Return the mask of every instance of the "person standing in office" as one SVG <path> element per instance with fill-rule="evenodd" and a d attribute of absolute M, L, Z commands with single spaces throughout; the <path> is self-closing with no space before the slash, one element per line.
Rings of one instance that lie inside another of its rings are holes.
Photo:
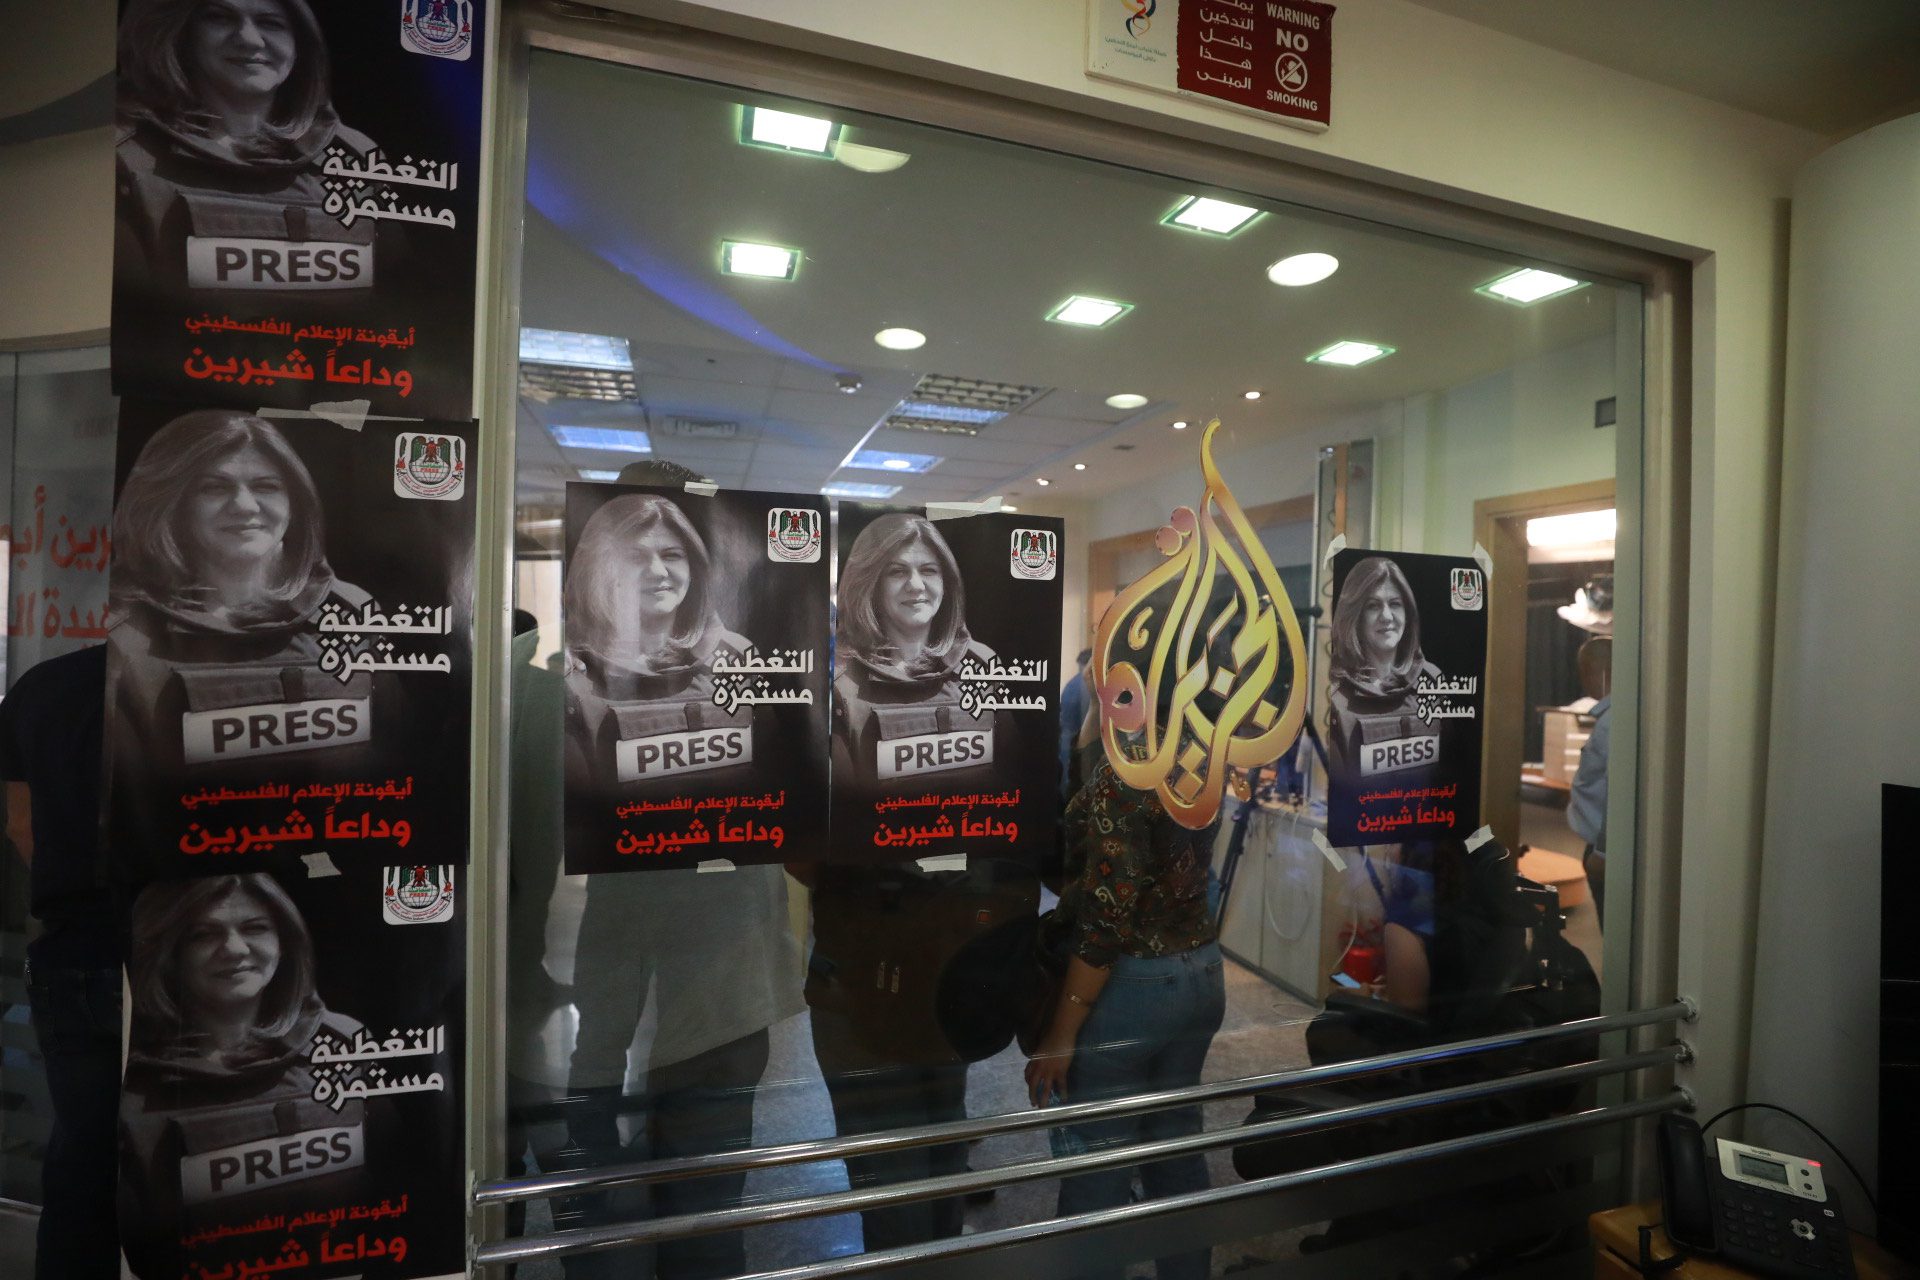
<path fill-rule="evenodd" d="M 111 1280 L 120 1274 L 115 1198 L 117 1116 L 119 1097 L 122 967 L 127 953 L 127 920 L 101 864 L 100 813 L 105 647 L 96 645 L 43 662 L 25 672 L 0 704 L 0 777 L 6 781 L 6 834 L 29 867 L 31 911 L 44 928 L 27 949 L 27 984 L 34 1032 L 40 1047 L 54 1113 L 43 1168 L 43 1208 L 37 1229 L 36 1280 Z"/>
<path fill-rule="evenodd" d="M 1589 713 L 1594 720 L 1571 785 L 1567 815 L 1568 826 L 1586 843 L 1582 858 L 1597 916 L 1604 925 L 1605 876 L 1607 837 L 1608 771 L 1611 722 L 1612 579 L 1596 577 L 1577 591 L 1574 604 L 1560 607 L 1556 611 L 1564 620 L 1591 633 L 1576 655 L 1583 692 L 1595 700 Z"/>

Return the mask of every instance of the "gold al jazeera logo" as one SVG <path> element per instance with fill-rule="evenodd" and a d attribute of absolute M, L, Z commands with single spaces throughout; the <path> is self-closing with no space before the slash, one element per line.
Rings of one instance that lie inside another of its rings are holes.
<path fill-rule="evenodd" d="M 1294 744 L 1305 720 L 1307 654 L 1295 611 L 1275 568 L 1215 464 L 1211 443 L 1220 424 L 1216 418 L 1203 432 L 1200 449 L 1205 489 L 1199 508 L 1179 507 L 1155 537 L 1164 561 L 1118 594 L 1096 629 L 1090 673 L 1102 705 L 1102 740 L 1108 758 L 1120 779 L 1135 789 L 1156 791 L 1172 818 L 1190 829 L 1205 828 L 1218 814 L 1230 767 L 1248 768 L 1270 762 Z M 1284 673 L 1288 683 L 1284 707 L 1271 700 L 1276 679 Z"/>

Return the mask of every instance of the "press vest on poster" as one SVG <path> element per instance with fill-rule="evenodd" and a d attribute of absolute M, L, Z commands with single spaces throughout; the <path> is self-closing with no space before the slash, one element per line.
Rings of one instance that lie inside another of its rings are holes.
<path fill-rule="evenodd" d="M 616 777 L 623 782 L 639 781 L 752 763 L 752 737 L 750 727 L 740 726 L 617 740 L 615 750 Z"/>
<path fill-rule="evenodd" d="M 197 1204 L 355 1168 L 365 1165 L 363 1126 L 357 1125 L 305 1131 L 247 1142 L 182 1157 L 180 1164 L 181 1194 L 187 1204 Z"/>
<path fill-rule="evenodd" d="M 197 289 L 232 289 L 273 291 L 347 289 L 367 289 L 374 284 L 373 245 L 332 241 L 297 242 L 267 239 L 206 237 L 194 236 L 187 240 L 188 285 Z"/>
<path fill-rule="evenodd" d="M 920 735 L 884 740 L 876 746 L 876 768 L 878 777 L 883 780 L 991 764 L 993 759 L 992 732 L 982 729 Z"/>
<path fill-rule="evenodd" d="M 190 764 L 302 751 L 365 742 L 372 738 L 368 699 L 342 698 L 279 704 L 259 704 L 183 714 L 182 723 L 184 758 Z"/>
<path fill-rule="evenodd" d="M 1436 764 L 1439 757 L 1439 738 L 1434 735 L 1422 735 L 1394 740 L 1361 744 L 1361 775 L 1369 776 Z"/>

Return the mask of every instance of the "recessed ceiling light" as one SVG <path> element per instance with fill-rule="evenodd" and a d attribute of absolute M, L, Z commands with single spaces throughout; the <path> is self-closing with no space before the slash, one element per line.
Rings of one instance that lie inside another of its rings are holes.
<path fill-rule="evenodd" d="M 1036 477 L 1036 483 L 1043 488 L 1049 486 L 1051 482 L 1046 477 Z"/>
<path fill-rule="evenodd" d="M 1207 197 L 1188 197 L 1161 219 L 1163 224 L 1228 237 L 1248 225 L 1261 214 L 1257 209 Z"/>
<path fill-rule="evenodd" d="M 799 251 L 775 245 L 752 242 L 724 241 L 722 247 L 722 269 L 726 274 L 767 279 L 790 280 L 796 275 Z"/>
<path fill-rule="evenodd" d="M 1106 404 L 1111 407 L 1123 410 L 1129 410 L 1141 407 L 1148 402 L 1148 397 L 1135 393 L 1119 393 L 1106 398 Z"/>
<path fill-rule="evenodd" d="M 634 368 L 628 339 L 608 335 L 530 328 L 522 328 L 520 340 L 520 357 L 521 361 L 567 367 L 631 372 Z"/>
<path fill-rule="evenodd" d="M 1073 469 L 1076 471 L 1085 471 L 1087 468 L 1087 464 L 1080 462 L 1073 463 Z"/>
<path fill-rule="evenodd" d="M 1072 295 L 1053 310 L 1046 318 L 1054 322 L 1085 327 L 1102 327 L 1133 309 L 1133 304 L 1083 295 Z"/>
<path fill-rule="evenodd" d="M 1243 395 L 1246 400 L 1253 401 L 1260 400 L 1262 393 L 1259 389 L 1245 391 Z"/>
<path fill-rule="evenodd" d="M 1601 510 L 1535 518 L 1527 522 L 1526 536 L 1529 546 L 1547 548 L 1588 545 L 1614 541 L 1617 535 L 1617 518 L 1615 509 Z"/>
<path fill-rule="evenodd" d="M 1173 430 L 1184 430 L 1188 428 L 1189 424 L 1186 420 L 1176 420 L 1171 425 Z"/>
<path fill-rule="evenodd" d="M 1369 342 L 1342 340 L 1305 357 L 1308 362 L 1350 367 L 1363 365 L 1393 353 L 1395 348 Z"/>
<path fill-rule="evenodd" d="M 1475 291 L 1517 305 L 1529 305 L 1582 288 L 1586 282 L 1552 272 L 1531 268 L 1523 268 L 1503 275 L 1479 287 Z"/>
<path fill-rule="evenodd" d="M 919 474 L 927 472 L 944 460 L 940 456 L 879 450 L 862 449 L 854 452 L 843 465 L 850 468 L 907 472 Z"/>
<path fill-rule="evenodd" d="M 768 148 L 826 156 L 830 153 L 838 126 L 831 120 L 767 108 L 745 107 L 742 114 L 740 142 Z"/>
<path fill-rule="evenodd" d="M 889 327 L 881 330 L 875 334 L 874 341 L 883 348 L 902 351 L 917 349 L 925 345 L 927 339 L 924 333 L 910 328 L 900 327 Z"/>
<path fill-rule="evenodd" d="M 550 436 L 562 447 L 594 451 L 642 454 L 652 453 L 650 437 L 645 430 L 556 425 L 549 427 Z"/>
<path fill-rule="evenodd" d="M 842 138 L 835 149 L 835 159 L 848 167 L 860 172 L 874 174 L 893 171 L 903 166 L 911 158 L 908 153 L 854 143 Z"/>
<path fill-rule="evenodd" d="M 892 497 L 900 491 L 901 486 L 881 484 L 846 482 L 834 482 L 823 486 L 820 491 L 825 496 L 858 499 L 884 500 Z"/>
<path fill-rule="evenodd" d="M 598 482 L 613 482 L 618 479 L 619 471 L 611 469 L 580 469 L 579 474 L 583 480 Z"/>
<path fill-rule="evenodd" d="M 1273 263 L 1267 270 L 1268 279 L 1278 285 L 1293 287 L 1309 285 L 1328 278 L 1339 268 L 1338 258 L 1326 253 L 1311 252 L 1289 256 Z"/>

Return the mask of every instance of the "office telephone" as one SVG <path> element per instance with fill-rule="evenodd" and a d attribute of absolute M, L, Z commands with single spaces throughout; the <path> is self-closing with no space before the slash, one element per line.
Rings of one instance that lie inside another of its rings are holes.
<path fill-rule="evenodd" d="M 1660 1121 L 1658 1152 L 1665 1232 L 1675 1245 L 1778 1280 L 1854 1278 L 1850 1237 L 1836 1200 L 1828 1198 L 1820 1162 L 1720 1138 L 1709 1148 L 1699 1125 L 1688 1117 L 1668 1113 Z"/>

